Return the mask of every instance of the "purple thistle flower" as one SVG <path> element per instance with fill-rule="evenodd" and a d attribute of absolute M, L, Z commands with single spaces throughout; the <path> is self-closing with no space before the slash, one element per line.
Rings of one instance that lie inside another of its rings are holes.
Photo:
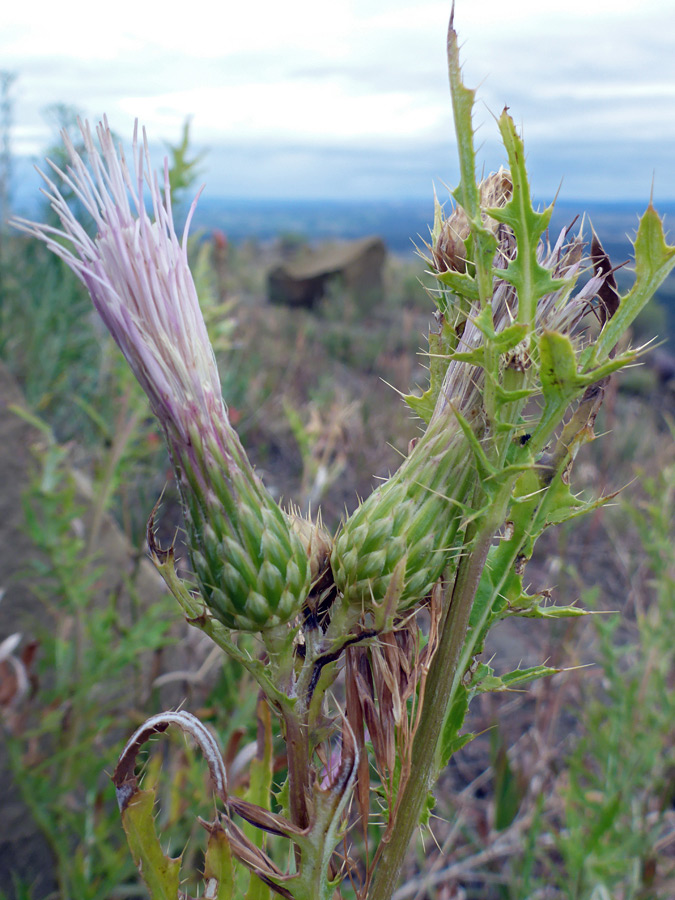
<path fill-rule="evenodd" d="M 164 430 L 182 498 L 192 562 L 202 595 L 216 617 L 233 629 L 256 631 L 282 626 L 297 614 L 310 586 L 307 553 L 285 516 L 258 479 L 229 421 L 221 393 L 220 380 L 187 259 L 187 234 L 195 203 L 191 208 L 181 242 L 176 235 L 171 209 L 168 164 L 165 160 L 163 192 L 151 168 L 146 133 L 139 145 L 137 124 L 133 134 L 133 176 L 120 149 L 116 150 L 106 118 L 96 131 L 101 151 L 96 149 L 89 124 L 80 122 L 89 168 L 64 132 L 63 137 L 70 161 L 65 172 L 50 162 L 52 169 L 74 194 L 96 224 L 96 235 L 92 239 L 76 218 L 56 184 L 40 172 L 49 189 L 44 192 L 61 221 L 62 229 L 17 218 L 15 226 L 40 239 L 65 262 L 88 288 L 97 311 L 132 368 Z M 144 191 L 148 190 L 152 215 L 145 210 Z"/>
<path fill-rule="evenodd" d="M 48 160 L 55 173 L 73 192 L 95 223 L 97 235 L 92 239 L 71 210 L 56 184 L 39 170 L 48 187 L 44 192 L 62 222 L 62 229 L 17 218 L 12 224 L 41 240 L 72 269 L 88 289 L 97 310 L 149 398 L 153 410 L 165 428 L 171 425 L 185 441 L 188 437 L 188 425 L 195 419 L 227 421 L 217 369 L 187 259 L 187 233 L 196 203 L 190 209 L 181 242 L 176 235 L 172 214 L 167 161 L 165 160 L 163 194 L 156 174 L 151 171 L 146 130 L 139 145 L 137 122 L 133 133 L 133 175 L 128 168 L 121 146 L 117 152 L 106 118 L 95 131 L 102 151 L 97 151 L 89 124 L 79 122 L 90 167 L 86 166 L 65 131 L 62 136 L 71 162 L 65 173 Z M 146 211 L 143 195 L 148 188 L 153 216 Z"/>

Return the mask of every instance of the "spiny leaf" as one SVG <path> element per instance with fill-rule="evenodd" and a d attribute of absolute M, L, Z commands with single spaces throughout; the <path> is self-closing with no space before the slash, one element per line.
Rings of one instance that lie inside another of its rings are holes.
<path fill-rule="evenodd" d="M 163 853 L 155 828 L 154 819 L 154 806 L 155 796 L 153 791 L 136 791 L 127 803 L 122 812 L 122 822 L 134 861 L 150 893 L 151 900 L 177 900 L 180 880 L 180 857 L 176 859 L 168 857 Z"/>
<path fill-rule="evenodd" d="M 429 824 L 433 810 L 436 805 L 436 801 L 432 792 L 429 792 L 423 807 L 419 825 L 424 826 Z"/>
<path fill-rule="evenodd" d="M 457 137 L 461 177 L 460 183 L 453 194 L 471 220 L 479 215 L 479 194 L 475 176 L 475 152 L 473 140 L 472 110 L 475 99 L 475 91 L 466 87 L 462 81 L 457 34 L 451 24 L 448 33 L 448 57 L 449 75 L 455 130 Z"/>
<path fill-rule="evenodd" d="M 479 693 L 496 692 L 511 690 L 538 679 L 556 674 L 562 670 L 542 665 L 522 669 L 517 669 L 500 676 L 495 675 L 493 669 L 482 663 L 477 669 L 471 681 L 470 691 Z"/>
<path fill-rule="evenodd" d="M 444 320 L 441 324 L 440 333 L 430 331 L 428 336 L 429 346 L 429 388 L 420 396 L 412 394 L 403 395 L 403 398 L 410 408 L 428 424 L 431 420 L 439 393 L 441 389 L 450 359 L 450 355 L 456 344 L 457 338 L 454 332 Z"/>
<path fill-rule="evenodd" d="M 205 884 L 204 897 L 213 898 L 213 900 L 232 900 L 235 891 L 233 865 L 230 844 L 222 825 L 216 823 L 211 825 L 206 825 L 209 832 L 209 836 L 205 858 L 204 879 Z"/>
<path fill-rule="evenodd" d="M 461 273 L 450 270 L 436 274 L 436 278 L 458 295 L 472 301 L 478 301 L 479 297 L 478 285 L 473 277 L 466 273 Z M 449 313 L 442 294 L 437 298 L 437 303 L 444 314 Z"/>
<path fill-rule="evenodd" d="M 557 478 L 551 485 L 547 493 L 547 508 L 545 514 L 546 526 L 560 524 L 586 514 L 604 506 L 616 497 L 616 492 L 593 500 L 587 501 L 582 500 L 571 492 L 570 487 L 561 478 Z"/>
<path fill-rule="evenodd" d="M 675 265 L 675 246 L 667 244 L 661 219 L 651 203 L 640 220 L 635 243 L 635 263 L 636 281 L 629 293 L 621 298 L 618 310 L 606 324 L 594 345 L 588 348 L 582 357 L 585 368 L 590 368 L 598 361 L 603 362 L 609 355 L 621 336 L 658 289 Z"/>
<path fill-rule="evenodd" d="M 548 594 L 531 595 L 524 593 L 516 603 L 515 607 L 508 614 L 528 618 L 554 619 L 590 615 L 589 611 L 577 606 L 571 605 L 563 606 L 550 604 Z"/>
<path fill-rule="evenodd" d="M 475 152 L 473 137 L 472 110 L 475 98 L 475 91 L 466 87 L 462 82 L 457 35 L 451 23 L 448 34 L 448 58 L 452 103 L 460 166 L 460 183 L 453 193 L 453 197 L 465 212 L 469 221 L 473 246 L 473 260 L 476 271 L 476 283 L 479 299 L 484 302 L 491 294 L 488 276 L 497 244 L 496 238 L 492 231 L 484 225 L 480 205 L 480 193 L 475 174 L 476 169 Z"/>
<path fill-rule="evenodd" d="M 533 209 L 525 161 L 524 145 L 517 133 L 512 119 L 505 108 L 498 122 L 503 142 L 508 154 L 513 190 L 511 199 L 504 207 L 487 210 L 488 214 L 496 220 L 511 227 L 516 237 L 517 251 L 515 259 L 511 260 L 505 270 L 495 270 L 495 274 L 515 287 L 518 295 L 518 322 L 531 328 L 534 324 L 538 299 L 564 286 L 566 281 L 553 278 L 548 270 L 541 266 L 537 259 L 537 247 L 542 234 L 548 226 L 553 209 L 552 205 L 540 213 Z"/>
<path fill-rule="evenodd" d="M 551 331 L 545 331 L 541 336 L 539 342 L 540 364 L 540 375 L 544 397 L 549 404 L 568 403 L 585 384 L 585 380 L 579 376 L 577 369 L 577 360 L 572 341 L 565 335 Z"/>
<path fill-rule="evenodd" d="M 446 715 L 441 734 L 438 753 L 439 768 L 444 768 L 454 754 L 473 739 L 475 735 L 471 733 L 460 735 L 460 731 L 462 727 L 468 710 L 469 694 L 465 686 L 459 685 L 456 692 L 455 697 Z"/>

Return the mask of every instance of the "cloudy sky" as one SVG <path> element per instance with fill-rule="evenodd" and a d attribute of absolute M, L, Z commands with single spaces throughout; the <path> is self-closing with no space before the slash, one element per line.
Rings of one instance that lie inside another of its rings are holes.
<path fill-rule="evenodd" d="M 433 0 L 220 0 L 196 0 L 178 5 L 152 0 L 116 0 L 111 5 L 84 0 L 31 0 L 3 5 L 0 11 L 0 68 L 14 73 L 12 148 L 17 155 L 38 155 L 54 137 L 42 110 L 51 103 L 71 103 L 92 119 L 106 112 L 118 135 L 130 134 L 135 116 L 145 123 L 160 155 L 162 140 L 177 141 L 184 119 L 191 115 L 194 144 L 210 149 L 203 166 L 209 195 L 270 197 L 421 198 L 429 195 L 432 182 L 453 183 L 457 175 L 445 59 L 445 37 L 450 3 Z M 675 0 L 566 0 L 557 4 L 541 0 L 456 0 L 455 23 L 461 39 L 466 83 L 480 89 L 476 121 L 487 170 L 502 162 L 494 118 L 506 103 L 524 135 L 536 192 L 551 197 L 562 180 L 562 196 L 569 199 L 647 199 L 653 180 L 656 200 L 675 200 Z"/>

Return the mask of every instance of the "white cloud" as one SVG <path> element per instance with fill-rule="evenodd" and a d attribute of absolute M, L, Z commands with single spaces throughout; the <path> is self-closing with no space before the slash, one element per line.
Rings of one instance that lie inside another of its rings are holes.
<path fill-rule="evenodd" d="M 132 120 L 139 115 L 156 138 L 175 139 L 185 116 L 194 115 L 193 136 L 198 143 L 212 146 L 264 142 L 287 146 L 359 148 L 381 153 L 384 161 L 391 146 L 424 157 L 425 147 L 451 140 L 452 130 L 444 53 L 449 0 L 335 0 L 329 6 L 306 0 L 213 3 L 195 0 L 175 13 L 159 0 L 116 0 L 115 5 L 92 7 L 91 0 L 38 0 L 29 4 L 4 4 L 0 14 L 0 55 L 4 69 L 16 70 L 14 146 L 18 152 L 38 153 L 50 135 L 39 110 L 54 101 L 74 104 L 94 118 L 106 111 L 120 135 L 130 131 Z M 526 139 L 554 144 L 560 140 L 580 148 L 577 166 L 584 166 L 583 144 L 606 142 L 607 152 L 619 158 L 629 144 L 643 146 L 647 167 L 651 146 L 675 139 L 675 13 L 671 0 L 616 0 L 572 0 L 556 5 L 530 0 L 457 0 L 455 22 L 460 34 L 466 83 L 480 88 L 476 117 L 481 139 L 491 140 L 496 131 L 492 118 L 507 102 L 517 122 L 524 122 Z M 675 197 L 675 174 L 669 177 Z"/>

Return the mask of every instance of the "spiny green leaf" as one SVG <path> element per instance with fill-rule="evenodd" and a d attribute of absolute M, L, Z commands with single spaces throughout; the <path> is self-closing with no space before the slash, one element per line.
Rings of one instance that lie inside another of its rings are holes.
<path fill-rule="evenodd" d="M 472 319 L 473 323 L 500 354 L 514 348 L 526 338 L 528 331 L 527 325 L 520 323 L 515 323 L 497 332 L 494 328 L 492 309 L 491 305 L 486 305 Z M 502 274 L 504 270 L 495 270 L 495 274 Z"/>
<path fill-rule="evenodd" d="M 571 605 L 563 606 L 551 604 L 548 594 L 530 595 L 524 592 L 508 614 L 528 618 L 554 619 L 590 615 L 589 611 L 577 606 Z"/>
<path fill-rule="evenodd" d="M 453 197 L 465 212 L 470 224 L 478 296 L 481 301 L 485 301 L 491 295 L 490 276 L 492 261 L 497 245 L 497 240 L 492 231 L 483 224 L 482 212 L 480 208 L 480 193 L 475 174 L 476 170 L 475 151 L 473 139 L 472 110 L 475 98 L 475 91 L 468 88 L 462 83 L 457 34 L 451 26 L 448 35 L 448 57 L 453 113 L 457 138 L 460 167 L 460 183 L 453 193 Z"/>
<path fill-rule="evenodd" d="M 604 506 L 616 497 L 616 493 L 598 498 L 594 500 L 585 501 L 574 495 L 567 484 L 558 476 L 548 489 L 545 516 L 547 526 L 560 524 L 591 512 Z"/>
<path fill-rule="evenodd" d="M 540 364 L 540 375 L 543 393 L 547 402 L 556 405 L 561 402 L 568 403 L 585 383 L 584 379 L 579 376 L 577 370 L 577 360 L 572 341 L 565 335 L 551 331 L 545 331 L 541 336 L 539 342 Z"/>
<path fill-rule="evenodd" d="M 515 323 L 505 328 L 500 332 L 492 336 L 493 343 L 498 352 L 503 354 L 514 348 L 525 339 L 527 332 L 527 325 Z"/>
<path fill-rule="evenodd" d="M 425 801 L 420 818 L 420 826 L 428 826 L 432 813 L 436 805 L 436 801 L 432 792 L 429 792 Z"/>
<path fill-rule="evenodd" d="M 522 249 L 529 249 L 532 245 L 536 246 L 541 236 L 548 226 L 553 210 L 552 204 L 542 212 L 535 211 L 531 201 L 529 181 L 525 163 L 525 151 L 523 142 L 517 132 L 512 118 L 505 108 L 497 122 L 508 157 L 513 189 L 512 199 L 503 207 L 489 210 L 488 214 L 493 218 L 510 226 L 526 246 Z"/>
<path fill-rule="evenodd" d="M 428 424 L 431 420 L 439 393 L 441 389 L 450 359 L 450 354 L 454 349 L 457 339 L 453 331 L 447 323 L 443 320 L 440 333 L 430 331 L 428 336 L 429 346 L 429 388 L 420 396 L 412 394 L 403 395 L 403 398 L 410 408 Z"/>
<path fill-rule="evenodd" d="M 450 270 L 436 274 L 438 280 L 451 289 L 454 293 L 471 301 L 478 301 L 479 297 L 479 293 L 478 286 L 474 278 L 470 274 L 457 272 Z M 441 309 L 444 314 L 450 314 L 441 294 L 437 299 L 437 303 Z"/>
<path fill-rule="evenodd" d="M 646 304 L 653 296 L 675 265 L 675 246 L 667 244 L 661 219 L 651 203 L 640 220 L 635 243 L 635 263 L 636 281 L 629 293 L 621 298 L 619 307 L 611 319 L 607 322 L 595 344 L 588 348 L 582 358 L 585 368 L 605 360 L 620 338 Z"/>
<path fill-rule="evenodd" d="M 420 417 L 425 423 L 429 424 L 435 408 L 435 399 L 433 390 L 430 386 L 420 397 L 414 394 L 403 395 L 403 399 L 416 415 Z"/>
<path fill-rule="evenodd" d="M 457 138 L 461 178 L 460 183 L 454 193 L 455 198 L 467 213 L 470 219 L 476 217 L 479 212 L 479 194 L 475 176 L 475 153 L 473 139 L 472 111 L 475 98 L 475 91 L 466 87 L 462 81 L 457 34 L 451 26 L 448 35 L 448 61 L 453 113 Z"/>
<path fill-rule="evenodd" d="M 486 665 L 480 665 L 476 671 L 471 681 L 470 690 L 480 693 L 497 692 L 515 689 L 532 681 L 558 673 L 561 670 L 542 665 L 512 671 L 501 676 L 496 676 L 492 668 Z"/>
<path fill-rule="evenodd" d="M 486 370 L 486 375 L 494 385 L 497 398 L 503 403 L 511 403 L 526 399 L 538 392 L 532 388 L 524 388 L 509 390 L 505 389 L 494 376 L 494 375 Z M 508 423 L 508 428 L 513 429 L 513 423 Z"/>
<path fill-rule="evenodd" d="M 506 269 L 499 271 L 499 276 L 514 286 L 518 295 L 518 322 L 532 329 L 534 325 L 538 298 L 561 288 L 567 282 L 552 278 L 550 271 L 540 265 L 537 258 L 537 247 L 541 236 L 549 224 L 553 208 L 551 205 L 542 212 L 535 211 L 532 205 L 528 178 L 525 163 L 524 145 L 517 133 L 512 119 L 505 109 L 498 122 L 503 142 L 508 154 L 513 190 L 511 199 L 504 207 L 487 210 L 488 214 L 496 220 L 511 227 L 516 237 L 517 253 Z"/>
<path fill-rule="evenodd" d="M 205 895 L 214 900 L 233 900 L 235 887 L 232 857 L 229 841 L 225 832 L 220 824 L 208 825 L 209 837 L 205 858 L 204 878 L 205 884 Z M 217 888 L 215 888 L 214 879 L 217 884 Z M 213 893 L 214 888 L 217 893 Z"/>
<path fill-rule="evenodd" d="M 154 806 L 155 796 L 153 791 L 136 791 L 127 804 L 122 813 L 122 822 L 134 861 L 150 893 L 151 900 L 177 900 L 180 881 L 180 858 L 174 859 L 166 856 L 163 852 L 155 829 L 154 816 Z"/>
<path fill-rule="evenodd" d="M 444 768 L 454 754 L 473 739 L 475 735 L 471 733 L 460 735 L 460 731 L 462 727 L 468 710 L 469 696 L 468 691 L 463 685 L 459 685 L 456 692 L 455 697 L 446 716 L 443 726 L 439 743 L 438 757 L 439 761 L 439 768 Z"/>
<path fill-rule="evenodd" d="M 521 669 L 517 669 L 506 674 L 501 677 L 505 689 L 512 689 L 530 682 L 559 673 L 561 670 L 556 668 L 542 665 Z"/>

